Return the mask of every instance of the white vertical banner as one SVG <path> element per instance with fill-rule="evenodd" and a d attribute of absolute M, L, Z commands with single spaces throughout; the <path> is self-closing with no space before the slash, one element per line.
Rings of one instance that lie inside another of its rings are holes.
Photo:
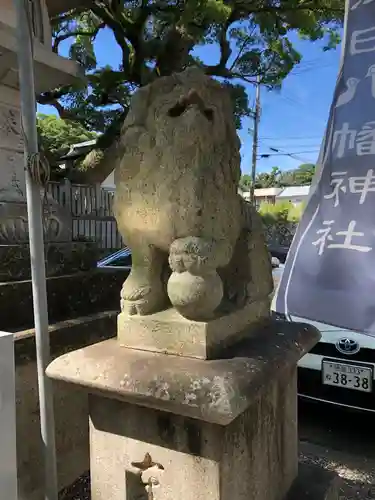
<path fill-rule="evenodd" d="M 12 333 L 0 332 L 0 498 L 6 500 L 17 500 L 17 469 L 16 446 L 16 420 L 15 375 L 14 342 Z"/>
<path fill-rule="evenodd" d="M 316 182 L 291 247 L 275 301 L 275 308 L 278 312 L 375 335 L 375 99 L 375 0 L 348 0 L 346 7 L 342 60 L 327 127 L 317 168 Z"/>

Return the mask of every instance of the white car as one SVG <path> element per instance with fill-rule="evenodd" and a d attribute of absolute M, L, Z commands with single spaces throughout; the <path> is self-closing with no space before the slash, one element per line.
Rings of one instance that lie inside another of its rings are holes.
<path fill-rule="evenodd" d="M 322 334 L 321 339 L 312 350 L 301 359 L 298 366 L 298 393 L 300 397 L 360 410 L 371 411 L 375 412 L 375 399 L 373 393 L 375 389 L 374 377 L 375 367 L 375 338 L 359 333 L 296 317 L 287 318 L 275 310 L 275 295 L 271 307 L 272 317 L 277 320 L 284 320 L 308 323 L 316 327 Z M 284 265 L 272 270 L 278 279 L 281 275 Z"/>

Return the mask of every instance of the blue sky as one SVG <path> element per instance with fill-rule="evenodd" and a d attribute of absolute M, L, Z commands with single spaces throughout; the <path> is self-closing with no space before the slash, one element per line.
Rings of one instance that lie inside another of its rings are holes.
<path fill-rule="evenodd" d="M 262 88 L 261 95 L 262 111 L 259 132 L 259 154 L 272 154 L 269 158 L 257 160 L 257 171 L 269 171 L 275 165 L 284 170 L 294 168 L 307 161 L 315 164 L 324 132 L 338 72 L 340 48 L 323 53 L 323 43 L 302 41 L 293 36 L 295 46 L 303 56 L 302 61 L 284 81 L 281 91 L 269 91 Z M 120 61 L 120 51 L 109 30 L 102 30 L 97 38 L 95 49 L 99 65 L 110 65 L 116 67 Z M 248 129 L 252 126 L 252 120 L 244 119 L 242 129 L 239 133 L 242 144 L 242 173 L 249 173 L 251 169 L 252 136 Z M 214 45 L 198 49 L 199 56 L 206 62 L 213 63 L 218 60 L 218 50 Z M 39 106 L 38 111 L 46 113 L 53 113 L 54 109 L 47 106 Z M 247 84 L 247 90 L 250 97 L 250 103 L 254 102 L 254 88 Z M 269 147 L 278 149 L 284 155 L 276 155 Z M 68 44 L 62 47 L 62 53 L 67 52 Z M 296 159 L 286 155 L 291 153 Z"/>

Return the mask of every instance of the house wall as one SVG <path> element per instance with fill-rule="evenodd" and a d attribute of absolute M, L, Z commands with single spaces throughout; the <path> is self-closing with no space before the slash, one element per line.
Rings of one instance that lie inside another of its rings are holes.
<path fill-rule="evenodd" d="M 283 197 L 277 198 L 277 201 L 289 202 L 296 206 L 300 205 L 302 203 L 307 200 L 308 197 L 306 196 L 299 196 L 297 197 Z"/>
<path fill-rule="evenodd" d="M 112 171 L 106 179 L 102 182 L 101 186 L 103 189 L 110 190 L 115 190 L 115 184 L 114 175 L 114 171 Z"/>

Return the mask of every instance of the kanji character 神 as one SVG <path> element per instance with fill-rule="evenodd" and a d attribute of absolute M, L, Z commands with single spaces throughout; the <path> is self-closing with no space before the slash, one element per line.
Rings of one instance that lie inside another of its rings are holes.
<path fill-rule="evenodd" d="M 332 175 L 332 179 L 330 185 L 333 186 L 332 192 L 324 196 L 325 199 L 330 199 L 334 198 L 334 207 L 338 206 L 340 201 L 339 199 L 340 191 L 344 193 L 348 192 L 347 191 L 347 186 L 343 185 L 345 180 L 345 176 L 348 172 L 333 172 Z"/>
<path fill-rule="evenodd" d="M 349 189 L 350 193 L 356 194 L 360 194 L 359 204 L 363 204 L 366 199 L 368 192 L 375 192 L 375 178 L 374 171 L 370 168 L 365 176 L 349 177 Z"/>

